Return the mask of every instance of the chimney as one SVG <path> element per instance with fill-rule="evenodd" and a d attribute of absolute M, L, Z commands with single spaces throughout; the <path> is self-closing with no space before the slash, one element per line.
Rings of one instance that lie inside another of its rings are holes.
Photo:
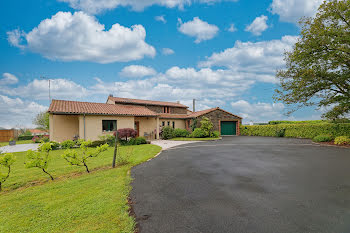
<path fill-rule="evenodd" d="M 196 99 L 193 99 L 193 112 L 195 112 L 195 105 Z"/>
<path fill-rule="evenodd" d="M 113 94 L 109 94 L 109 97 L 113 97 Z"/>

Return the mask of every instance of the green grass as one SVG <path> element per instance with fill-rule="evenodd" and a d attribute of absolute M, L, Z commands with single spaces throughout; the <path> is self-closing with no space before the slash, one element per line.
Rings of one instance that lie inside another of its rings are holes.
<path fill-rule="evenodd" d="M 20 141 L 16 141 L 16 144 L 30 144 L 34 142 L 31 140 L 22 140 Z M 9 145 L 9 142 L 0 142 L 0 147 Z"/>
<path fill-rule="evenodd" d="M 13 172 L 9 180 L 4 183 L 5 192 L 0 193 L 0 232 L 133 232 L 135 224 L 134 218 L 128 215 L 129 207 L 127 199 L 131 188 L 130 184 L 131 180 L 129 173 L 130 168 L 151 158 L 162 149 L 154 145 L 142 145 L 138 146 L 121 147 L 121 152 L 133 147 L 133 154 L 130 160 L 130 164 L 112 169 L 110 167 L 114 148 L 110 148 L 99 156 L 88 161 L 92 172 L 88 175 L 83 168 L 69 166 L 60 156 L 63 150 L 55 151 L 51 154 L 52 159 L 48 169 L 57 179 L 50 182 L 44 173 L 35 168 L 28 169 L 24 168 L 24 153 L 16 153 L 17 160 L 13 167 Z M 34 182 L 44 182 L 32 186 L 27 185 Z"/>
<path fill-rule="evenodd" d="M 218 138 L 173 138 L 169 140 L 178 141 L 210 141 L 222 139 L 220 137 Z"/>

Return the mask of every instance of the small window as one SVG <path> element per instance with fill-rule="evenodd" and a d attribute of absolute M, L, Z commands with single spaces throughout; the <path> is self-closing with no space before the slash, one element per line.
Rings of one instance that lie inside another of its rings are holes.
<path fill-rule="evenodd" d="M 172 124 L 172 126 L 175 130 L 175 122 L 173 120 Z"/>
<path fill-rule="evenodd" d="M 163 109 L 163 113 L 170 113 L 170 107 L 166 106 L 164 106 Z"/>
<path fill-rule="evenodd" d="M 115 120 L 102 120 L 102 125 L 103 131 L 115 131 L 116 129 L 117 121 Z"/>
<path fill-rule="evenodd" d="M 165 121 L 163 121 L 162 124 L 162 126 L 165 126 Z"/>
<path fill-rule="evenodd" d="M 168 120 L 167 125 L 170 126 L 170 121 L 169 122 Z"/>

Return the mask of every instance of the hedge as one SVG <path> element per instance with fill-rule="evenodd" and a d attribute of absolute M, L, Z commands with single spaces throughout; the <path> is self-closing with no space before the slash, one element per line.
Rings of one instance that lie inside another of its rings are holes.
<path fill-rule="evenodd" d="M 18 136 L 18 141 L 23 140 L 33 140 L 31 139 L 35 136 L 31 135 L 22 135 Z"/>
<path fill-rule="evenodd" d="M 325 120 L 308 120 L 306 121 L 269 121 L 268 123 L 269 125 L 284 124 L 314 124 L 327 123 L 331 123 Z"/>
<path fill-rule="evenodd" d="M 301 138 L 309 138 L 311 139 L 318 135 L 325 134 L 330 135 L 334 137 L 341 136 L 350 136 L 350 123 L 335 124 L 333 123 L 321 123 L 317 124 L 287 124 L 265 125 L 261 125 L 251 126 L 241 125 L 240 129 L 241 135 L 250 136 L 277 136 L 278 133 L 284 130 L 284 137 Z"/>

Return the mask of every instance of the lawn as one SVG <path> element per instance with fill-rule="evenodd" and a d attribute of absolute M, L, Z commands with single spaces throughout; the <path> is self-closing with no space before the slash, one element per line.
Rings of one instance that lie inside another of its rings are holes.
<path fill-rule="evenodd" d="M 184 137 L 180 138 L 173 138 L 169 140 L 178 141 L 212 141 L 221 139 L 221 137 L 215 138 L 187 138 Z"/>
<path fill-rule="evenodd" d="M 31 140 L 22 140 L 20 141 L 16 141 L 16 144 L 30 144 L 34 142 Z M 0 147 L 9 145 L 9 142 L 0 142 Z"/>
<path fill-rule="evenodd" d="M 25 153 L 16 153 L 17 160 L 13 167 L 10 179 L 4 183 L 4 192 L 0 193 L 0 232 L 132 232 L 135 225 L 134 218 L 129 216 L 129 209 L 127 198 L 131 188 L 130 184 L 131 180 L 129 173 L 130 168 L 151 158 L 162 149 L 154 145 L 142 145 L 136 146 L 120 147 L 122 152 L 133 147 L 133 154 L 130 160 L 130 164 L 112 169 L 110 167 L 114 148 L 110 148 L 99 156 L 88 161 L 92 172 L 88 175 L 83 168 L 70 166 L 61 157 L 62 150 L 53 151 L 48 171 L 57 179 L 51 182 L 38 168 L 27 169 L 23 167 Z"/>

